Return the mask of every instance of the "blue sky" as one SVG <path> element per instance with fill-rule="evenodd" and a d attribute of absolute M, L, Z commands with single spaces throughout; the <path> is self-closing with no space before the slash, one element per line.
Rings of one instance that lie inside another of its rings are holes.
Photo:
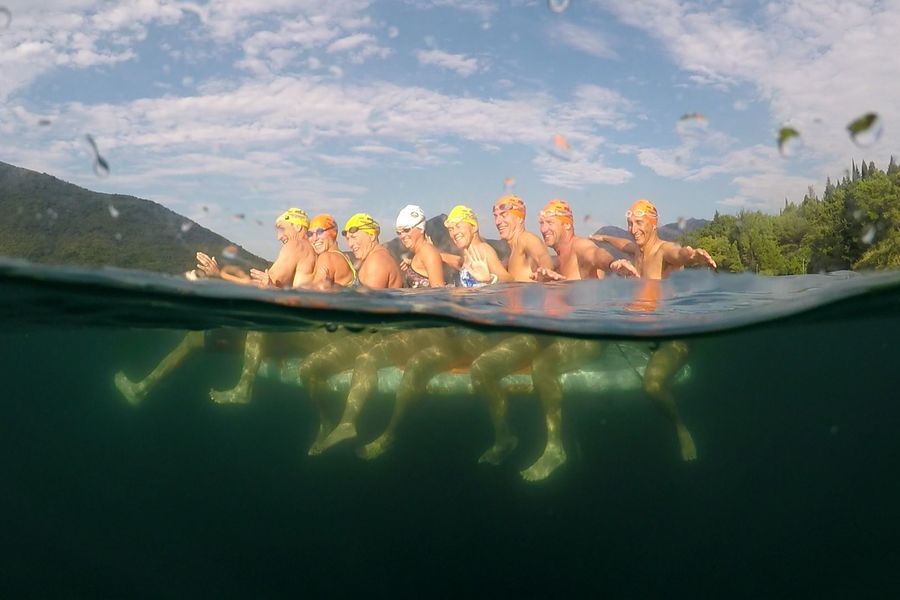
<path fill-rule="evenodd" d="M 659 205 L 664 222 L 744 209 L 778 210 L 786 198 L 800 200 L 810 184 L 820 192 L 827 174 L 838 178 L 853 157 L 885 165 L 891 153 L 899 156 L 900 82 L 893 39 L 900 28 L 900 1 L 774 0 L 767 2 L 656 0 L 636 1 L 572 0 L 563 12 L 550 11 L 547 0 L 317 0 L 274 0 L 267 2 L 204 2 L 58 0 L 0 1 L 14 16 L 6 29 L 0 13 L 0 160 L 54 175 L 94 190 L 138 195 L 161 203 L 269 258 L 277 250 L 269 223 L 287 206 L 332 213 L 342 221 L 355 211 L 370 211 L 389 230 L 400 207 L 417 202 L 432 216 L 463 202 L 474 207 L 491 235 L 490 205 L 505 191 L 507 178 L 529 207 L 529 226 L 535 230 L 538 209 L 552 197 L 570 200 L 582 234 L 606 224 L 624 225 L 624 209 L 636 198 L 648 197 Z M 867 149 L 854 145 L 844 129 L 849 121 L 871 110 L 879 114 L 884 135 Z M 783 124 L 798 128 L 802 141 L 787 157 L 778 152 L 774 135 Z M 93 136 L 112 173 L 102 179 L 94 173 L 85 133 Z M 700 113 L 705 118 L 679 121 L 685 113 Z"/>

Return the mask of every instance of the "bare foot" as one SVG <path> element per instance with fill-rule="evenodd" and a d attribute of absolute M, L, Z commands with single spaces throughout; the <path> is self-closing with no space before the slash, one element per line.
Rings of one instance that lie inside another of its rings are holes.
<path fill-rule="evenodd" d="M 392 436 L 387 435 L 383 435 L 372 442 L 358 449 L 355 453 L 361 458 L 367 460 L 372 460 L 380 456 L 385 452 L 393 445 L 394 439 Z"/>
<path fill-rule="evenodd" d="M 146 397 L 146 393 L 140 384 L 136 384 L 129 380 L 123 372 L 119 370 L 114 377 L 114 382 L 116 387 L 130 405 L 135 406 L 139 405 Z"/>
<path fill-rule="evenodd" d="M 680 425 L 677 429 L 682 458 L 685 462 L 692 461 L 697 459 L 697 450 L 693 439 L 689 431 L 684 425 Z"/>
<path fill-rule="evenodd" d="M 209 394 L 211 400 L 218 404 L 246 404 L 250 402 L 249 391 L 246 387 L 239 386 L 232 389 L 223 391 L 211 390 Z"/>
<path fill-rule="evenodd" d="M 566 462 L 567 456 L 564 450 L 561 446 L 548 446 L 542 455 L 532 466 L 525 470 L 521 471 L 522 477 L 529 481 L 539 481 L 547 478 L 553 471 Z"/>
<path fill-rule="evenodd" d="M 331 431 L 330 425 L 323 422 L 320 424 L 318 433 L 316 439 L 308 451 L 308 456 L 315 456 L 321 454 L 324 449 L 323 446 L 325 440 Z"/>
<path fill-rule="evenodd" d="M 318 453 L 324 452 L 324 451 L 345 440 L 355 438 L 357 433 L 354 423 L 341 423 L 318 445 Z"/>
<path fill-rule="evenodd" d="M 497 466 L 517 447 L 518 439 L 514 436 L 510 435 L 504 438 L 498 438 L 493 446 L 484 453 L 479 459 L 478 463 L 485 463 Z"/>

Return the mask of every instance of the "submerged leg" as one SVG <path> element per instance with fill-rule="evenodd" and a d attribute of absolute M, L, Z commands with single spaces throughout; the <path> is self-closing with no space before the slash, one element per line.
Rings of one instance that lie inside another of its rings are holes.
<path fill-rule="evenodd" d="M 664 342 L 651 356 L 644 375 L 644 388 L 662 411 L 675 425 L 678 437 L 682 459 L 690 462 L 698 457 L 694 441 L 689 431 L 679 415 L 675 401 L 671 391 L 671 384 L 675 375 L 686 362 L 688 354 L 688 345 L 682 341 Z"/>
<path fill-rule="evenodd" d="M 535 463 L 520 473 L 528 481 L 542 481 L 566 461 L 567 457 L 561 436 L 562 414 L 562 389 L 560 377 L 563 373 L 574 370 L 600 356 L 605 347 L 601 342 L 593 340 L 580 340 L 559 338 L 541 352 L 533 362 L 532 371 L 532 380 L 540 402 L 546 425 L 547 439 L 543 453 Z"/>
<path fill-rule="evenodd" d="M 479 458 L 479 462 L 497 465 L 517 446 L 518 440 L 511 432 L 507 420 L 507 394 L 500 384 L 500 379 L 509 374 L 529 365 L 538 350 L 537 338 L 533 335 L 521 334 L 510 337 L 478 356 L 472 364 L 470 372 L 474 391 L 487 399 L 489 409 L 495 432 L 494 445 Z"/>
<path fill-rule="evenodd" d="M 311 399 L 319 411 L 320 419 L 318 435 L 309 450 L 310 455 L 319 454 L 324 441 L 332 430 L 331 420 L 327 413 L 322 392 L 329 377 L 345 371 L 361 351 L 365 340 L 370 337 L 366 334 L 359 334 L 340 339 L 311 354 L 304 362 L 300 369 L 299 376 Z"/>
<path fill-rule="evenodd" d="M 257 373 L 262 356 L 262 350 L 263 332 L 248 332 L 245 345 L 244 359 L 240 379 L 234 388 L 222 391 L 210 390 L 210 399 L 220 404 L 243 404 L 249 402 L 253 384 Z"/>
<path fill-rule="evenodd" d="M 177 366 L 194 350 L 204 346 L 204 331 L 190 331 L 182 340 L 142 381 L 132 382 L 121 370 L 114 375 L 114 382 L 117 388 L 131 405 L 135 406 L 141 403 L 157 383 Z"/>
<path fill-rule="evenodd" d="M 341 421 L 323 442 L 319 452 L 323 451 L 344 440 L 355 438 L 357 434 L 356 424 L 361 411 L 368 399 L 378 386 L 378 368 L 390 366 L 402 366 L 421 348 L 441 335 L 442 329 L 425 329 L 400 331 L 387 334 L 356 357 L 352 379 Z"/>

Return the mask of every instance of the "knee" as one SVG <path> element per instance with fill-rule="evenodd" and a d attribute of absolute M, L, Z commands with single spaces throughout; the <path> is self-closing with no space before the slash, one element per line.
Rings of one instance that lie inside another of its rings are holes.
<path fill-rule="evenodd" d="M 663 390 L 663 383 L 661 378 L 657 376 L 652 372 L 648 371 L 645 375 L 643 383 L 643 388 L 646 393 L 652 396 L 658 396 Z"/>

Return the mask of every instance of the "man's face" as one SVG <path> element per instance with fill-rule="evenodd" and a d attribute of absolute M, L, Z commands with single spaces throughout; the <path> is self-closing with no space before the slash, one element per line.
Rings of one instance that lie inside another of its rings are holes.
<path fill-rule="evenodd" d="M 553 247 L 561 240 L 566 230 L 566 224 L 557 216 L 539 216 L 539 228 L 546 246 Z"/>
<path fill-rule="evenodd" d="M 501 208 L 495 208 L 493 213 L 494 219 L 500 238 L 504 240 L 511 239 L 517 227 L 522 223 L 523 219 L 515 212 Z"/>
<path fill-rule="evenodd" d="M 366 256 L 368 252 L 375 244 L 375 235 L 359 230 L 353 233 L 348 233 L 346 237 L 349 248 L 356 258 L 361 260 Z"/>
<path fill-rule="evenodd" d="M 463 221 L 458 221 L 448 226 L 448 232 L 451 239 L 458 249 L 463 250 L 467 249 L 472 242 L 476 230 L 470 223 Z"/>
<path fill-rule="evenodd" d="M 276 238 L 283 244 L 287 243 L 292 236 L 296 231 L 292 226 L 280 220 L 275 226 L 276 234 Z"/>
<path fill-rule="evenodd" d="M 643 247 L 656 228 L 656 220 L 646 215 L 641 217 L 632 216 L 628 218 L 628 230 L 638 247 Z"/>

